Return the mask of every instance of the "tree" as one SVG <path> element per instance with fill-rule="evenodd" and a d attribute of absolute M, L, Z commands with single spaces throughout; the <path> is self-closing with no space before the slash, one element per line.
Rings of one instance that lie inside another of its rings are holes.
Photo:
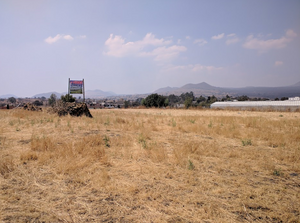
<path fill-rule="evenodd" d="M 197 103 L 204 102 L 206 101 L 206 98 L 201 95 L 198 99 L 197 97 Z"/>
<path fill-rule="evenodd" d="M 186 109 L 187 109 L 192 105 L 193 99 L 188 97 L 188 98 L 185 99 L 184 104 Z"/>
<path fill-rule="evenodd" d="M 144 105 L 147 107 L 163 107 L 165 102 L 166 97 L 165 97 L 161 95 L 159 95 L 155 93 L 150 95 L 145 98 Z"/>
<path fill-rule="evenodd" d="M 245 95 L 244 95 L 237 97 L 237 100 L 240 101 L 248 101 L 249 99 L 249 97 Z"/>
<path fill-rule="evenodd" d="M 54 94 L 51 94 L 49 99 L 48 100 L 50 106 L 54 106 L 56 102 L 57 98 L 58 97 Z"/>
<path fill-rule="evenodd" d="M 141 105 L 146 106 L 145 103 L 146 102 L 144 98 L 143 100 L 142 98 Z"/>
<path fill-rule="evenodd" d="M 7 99 L 9 100 L 8 101 L 13 104 L 16 103 L 16 98 L 12 97 L 11 97 Z"/>
<path fill-rule="evenodd" d="M 173 107 L 176 103 L 180 102 L 181 98 L 180 97 L 173 94 L 172 94 L 167 97 L 169 104 L 168 102 L 168 106 L 169 106 Z"/>
<path fill-rule="evenodd" d="M 164 102 L 164 105 L 165 107 L 169 106 L 169 99 L 167 97 Z"/>
<path fill-rule="evenodd" d="M 130 106 L 130 101 L 128 100 L 127 102 L 125 99 L 124 103 L 124 107 L 127 108 Z"/>
<path fill-rule="evenodd" d="M 65 94 L 67 95 L 62 95 L 61 98 L 62 101 L 65 102 L 75 102 L 76 98 L 69 94 Z"/>
<path fill-rule="evenodd" d="M 32 103 L 37 106 L 42 106 L 43 104 L 43 102 L 38 100 L 36 100 Z"/>
<path fill-rule="evenodd" d="M 187 93 L 182 93 L 180 96 L 182 100 L 183 101 L 184 101 L 188 98 L 191 98 L 193 102 L 194 98 L 194 93 L 191 91 L 190 93 L 186 92 Z"/>

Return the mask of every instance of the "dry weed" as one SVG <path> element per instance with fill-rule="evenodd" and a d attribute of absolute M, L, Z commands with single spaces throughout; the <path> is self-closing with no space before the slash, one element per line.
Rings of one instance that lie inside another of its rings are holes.
<path fill-rule="evenodd" d="M 279 112 L 195 110 L 142 109 L 92 110 L 93 119 L 82 117 L 59 117 L 41 112 L 32 112 L 20 110 L 0 111 L 0 222 L 184 222 L 300 222 L 300 186 L 300 112 Z"/>

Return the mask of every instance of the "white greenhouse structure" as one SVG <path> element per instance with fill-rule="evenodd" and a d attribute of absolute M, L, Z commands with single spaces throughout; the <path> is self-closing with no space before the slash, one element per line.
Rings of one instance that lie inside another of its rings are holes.
<path fill-rule="evenodd" d="M 283 110 L 281 111 L 288 110 L 293 111 L 300 110 L 300 100 L 287 100 L 285 101 L 238 101 L 220 102 L 216 102 L 212 104 L 211 103 L 211 108 L 218 109 L 225 109 L 229 108 L 245 110 L 248 109 L 262 110 L 266 109 L 277 110 Z"/>

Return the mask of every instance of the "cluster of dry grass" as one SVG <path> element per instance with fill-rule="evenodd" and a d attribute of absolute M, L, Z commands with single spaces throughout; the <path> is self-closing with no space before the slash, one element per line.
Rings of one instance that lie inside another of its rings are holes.
<path fill-rule="evenodd" d="M 0 111 L 0 221 L 5 222 L 253 222 L 300 222 L 300 112 L 261 112 L 239 111 L 138 109 L 134 110 L 95 110 L 91 111 L 94 118 L 61 117 L 41 112 L 33 112 L 16 110 Z"/>

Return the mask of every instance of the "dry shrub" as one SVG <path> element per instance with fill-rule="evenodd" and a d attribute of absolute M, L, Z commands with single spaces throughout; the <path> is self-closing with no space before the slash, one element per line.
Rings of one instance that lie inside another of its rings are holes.
<path fill-rule="evenodd" d="M 96 162 L 102 163 L 104 165 L 110 165 L 108 161 L 107 157 L 105 153 L 105 147 L 103 139 L 100 135 L 89 135 L 79 139 L 75 140 L 64 140 L 58 143 L 56 138 L 52 137 L 44 136 L 46 135 L 41 136 L 33 135 L 31 138 L 31 151 L 23 153 L 20 157 L 22 161 L 29 160 L 37 160 L 38 158 L 39 163 L 43 165 L 53 163 L 56 167 L 58 173 L 65 173 L 72 174 L 76 173 L 80 169 L 84 169 L 89 166 Z"/>
<path fill-rule="evenodd" d="M 15 108 L 17 109 L 13 109 L 8 112 L 11 112 L 12 116 L 16 118 L 25 118 L 34 116 L 35 117 L 39 117 L 43 115 L 43 113 L 37 112 L 33 112 L 26 110 L 25 110 L 22 108 Z"/>
<path fill-rule="evenodd" d="M 54 151 L 56 149 L 56 145 L 57 145 L 54 140 L 44 135 L 42 136 L 32 135 L 31 140 L 31 150 L 34 151 L 44 152 L 45 151 Z"/>
<path fill-rule="evenodd" d="M 13 161 L 13 157 L 11 156 L 1 156 L 0 159 L 0 173 L 3 177 L 7 177 L 7 176 L 10 172 L 14 171 L 15 167 L 15 165 Z"/>
<path fill-rule="evenodd" d="M 115 119 L 116 123 L 121 124 L 125 124 L 126 123 L 126 119 L 120 117 L 116 117 L 116 121 Z"/>
<path fill-rule="evenodd" d="M 6 137 L 1 137 L 0 135 L 0 150 L 2 147 L 2 150 L 5 146 Z"/>
<path fill-rule="evenodd" d="M 162 147 L 158 146 L 157 143 L 150 144 L 150 148 L 146 151 L 148 155 L 149 158 L 154 162 L 160 163 L 165 161 L 167 157 L 166 150 Z"/>
<path fill-rule="evenodd" d="M 33 160 L 32 161 L 38 160 L 38 156 L 37 152 L 33 151 L 25 151 L 27 152 L 23 152 L 20 156 L 20 160 L 24 162 L 29 161 Z"/>

